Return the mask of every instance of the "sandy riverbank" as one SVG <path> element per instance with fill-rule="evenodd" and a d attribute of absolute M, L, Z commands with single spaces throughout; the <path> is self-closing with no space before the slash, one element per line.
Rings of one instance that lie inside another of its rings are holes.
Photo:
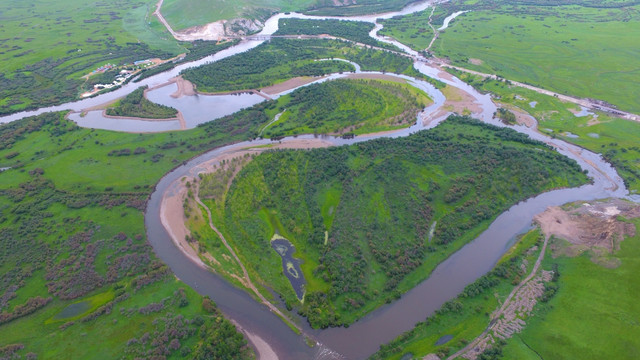
<path fill-rule="evenodd" d="M 282 93 L 282 92 L 290 90 L 309 83 L 322 79 L 324 77 L 313 77 L 305 76 L 303 77 L 296 77 L 274 85 L 266 87 L 261 89 L 262 92 L 269 95 L 274 95 Z"/>

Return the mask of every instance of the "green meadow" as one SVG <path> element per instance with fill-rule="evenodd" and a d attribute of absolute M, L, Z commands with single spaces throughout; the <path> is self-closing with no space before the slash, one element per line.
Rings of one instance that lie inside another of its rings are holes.
<path fill-rule="evenodd" d="M 482 6 L 489 2 L 482 1 L 475 5 L 461 7 L 472 11 L 455 18 L 448 29 L 443 31 L 431 50 L 438 56 L 448 58 L 453 64 L 523 82 L 565 94 L 602 100 L 617 106 L 623 110 L 640 113 L 640 90 L 638 81 L 631 80 L 640 78 L 640 71 L 635 60 L 640 57 L 640 18 L 638 5 L 623 7 L 585 7 L 573 5 L 548 7 L 505 4 L 488 9 Z"/>
<path fill-rule="evenodd" d="M 431 49 L 433 55 L 448 59 L 452 64 L 526 83 L 565 94 L 605 101 L 627 111 L 640 112 L 640 89 L 636 80 L 640 75 L 636 60 L 640 55 L 640 17 L 638 3 L 626 1 L 596 2 L 588 1 L 563 2 L 554 7 L 543 1 L 482 1 L 458 1 L 437 5 L 433 20 L 434 26 L 439 27 L 446 15 L 462 10 L 470 10 L 452 21 L 447 29 L 442 31 Z M 428 21 L 430 9 L 424 12 L 387 20 L 382 33 L 393 37 L 417 50 L 422 50 L 427 46 L 432 36 Z"/>
<path fill-rule="evenodd" d="M 545 267 L 552 263 L 557 263 L 560 274 L 557 293 L 549 302 L 543 303 L 521 333 L 509 340 L 503 351 L 505 358 L 530 359 L 548 358 L 559 359 L 601 359 L 605 358 L 626 359 L 634 359 L 640 356 L 640 346 L 637 340 L 640 336 L 640 307 L 635 296 L 640 290 L 636 275 L 640 269 L 640 238 L 637 234 L 622 241 L 619 249 L 612 256 L 620 260 L 620 266 L 616 268 L 607 268 L 593 262 L 591 251 L 586 251 L 574 258 L 554 255 L 545 257 Z M 631 223 L 638 227 L 640 222 L 634 218 Z M 555 240 L 561 244 L 564 240 Z"/>
<path fill-rule="evenodd" d="M 255 281 L 275 290 L 284 298 L 288 308 L 294 309 L 307 318 L 312 326 L 321 328 L 348 324 L 413 287 L 427 276 L 437 264 L 485 229 L 495 216 L 520 200 L 551 188 L 576 186 L 587 180 L 574 162 L 560 156 L 541 144 L 507 129 L 498 129 L 464 117 L 453 117 L 432 130 L 419 132 L 406 138 L 377 140 L 346 147 L 300 151 L 277 151 L 263 153 L 244 165 L 227 190 L 211 183 L 211 177 L 202 181 L 207 189 L 219 189 L 208 193 L 214 223 L 236 250 Z M 302 260 L 302 271 L 307 282 L 304 302 L 300 304 L 282 272 L 281 259 L 268 242 L 275 233 L 285 236 L 296 248 L 295 257 Z M 437 225 L 433 239 L 428 241 L 429 230 L 435 220 Z"/>
<path fill-rule="evenodd" d="M 217 310 L 214 303 L 200 296 L 173 276 L 170 270 L 157 259 L 146 241 L 143 214 L 147 198 L 160 177 L 176 165 L 205 150 L 235 139 L 244 139 L 245 135 L 229 136 L 222 129 L 244 129 L 246 118 L 223 119 L 213 130 L 204 127 L 184 132 L 153 134 L 128 134 L 80 128 L 63 118 L 63 113 L 48 113 L 3 125 L 0 129 L 0 158 L 7 170 L 0 172 L 0 238 L 3 245 L 0 255 L 0 343 L 4 356 L 37 356 L 41 358 L 138 358 L 142 357 L 249 358 L 253 356 L 243 337 Z M 225 347 L 215 346 L 222 341 L 226 343 Z"/>
<path fill-rule="evenodd" d="M 106 64 L 120 65 L 150 58 L 168 58 L 186 51 L 174 39 L 166 34 L 164 29 L 157 26 L 155 18 L 147 15 L 155 0 L 109 2 L 72 0 L 62 2 L 37 0 L 29 2 L 4 1 L 0 6 L 0 100 L 0 114 L 56 104 L 76 99 L 85 80 L 81 77 Z"/>

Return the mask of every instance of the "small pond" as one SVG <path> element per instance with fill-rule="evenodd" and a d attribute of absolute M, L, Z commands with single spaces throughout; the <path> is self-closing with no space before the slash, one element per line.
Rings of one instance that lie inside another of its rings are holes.
<path fill-rule="evenodd" d="M 69 305 L 62 310 L 62 311 L 55 315 L 54 319 L 63 319 L 72 318 L 77 316 L 86 312 L 90 309 L 90 305 L 89 301 L 84 301 Z"/>
<path fill-rule="evenodd" d="M 300 267 L 301 260 L 293 258 L 292 254 L 295 252 L 295 247 L 286 239 L 275 235 L 271 242 L 272 248 L 281 256 L 283 271 L 295 292 L 297 297 L 301 302 L 303 298 L 305 290 L 305 279 Z"/>

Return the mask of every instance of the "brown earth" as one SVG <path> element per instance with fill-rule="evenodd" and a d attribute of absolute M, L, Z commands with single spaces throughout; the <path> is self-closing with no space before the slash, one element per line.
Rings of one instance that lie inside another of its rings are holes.
<path fill-rule="evenodd" d="M 322 78 L 317 78 L 305 76 L 306 77 L 297 77 L 268 87 L 262 88 L 262 92 L 269 95 L 273 95 L 281 93 L 312 82 Z"/>
<path fill-rule="evenodd" d="M 571 204 L 564 208 L 556 207 L 550 207 L 544 212 L 535 216 L 534 221 L 539 225 L 546 236 L 554 236 L 567 240 L 570 244 L 563 252 L 568 255 L 576 255 L 586 250 L 594 250 L 598 253 L 603 253 L 603 248 L 609 255 L 619 249 L 620 243 L 627 236 L 635 236 L 635 225 L 618 220 L 618 217 L 631 218 L 640 217 L 640 205 L 620 199 L 611 199 L 606 201 Z"/>
<path fill-rule="evenodd" d="M 389 81 L 399 83 L 406 83 L 407 81 L 403 79 L 394 76 L 382 74 L 374 74 L 359 73 L 355 74 L 351 74 L 347 76 L 347 78 L 352 79 L 371 79 Z"/>

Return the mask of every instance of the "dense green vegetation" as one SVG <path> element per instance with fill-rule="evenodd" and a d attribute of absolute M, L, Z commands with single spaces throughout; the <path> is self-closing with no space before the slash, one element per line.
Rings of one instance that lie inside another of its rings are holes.
<path fill-rule="evenodd" d="M 584 1 L 567 1 L 565 6 L 548 6 L 548 1 L 492 1 L 485 0 L 466 5 L 462 2 L 441 5 L 449 8 L 449 13 L 458 10 L 473 10 L 455 19 L 447 30 L 443 31 L 431 50 L 438 56 L 449 58 L 454 64 L 524 82 L 566 94 L 603 100 L 627 111 L 640 112 L 640 93 L 639 82 L 630 80 L 640 77 L 640 71 L 635 60 L 640 57 L 640 5 L 634 1 L 614 1 L 606 2 Z"/>
<path fill-rule="evenodd" d="M 36 0 L 28 2 L 1 2 L 0 7 L 0 84 L 0 114 L 57 104 L 77 98 L 84 80 L 80 78 L 101 66 L 110 63 L 118 65 L 155 57 L 168 58 L 185 51 L 172 37 L 165 35 L 163 27 L 157 27 L 155 18 L 146 16 L 148 9 L 156 0 L 127 0 L 112 2 L 71 0 L 63 2 Z"/>
<path fill-rule="evenodd" d="M 233 129 L 243 129 L 243 118 L 224 119 L 224 124 L 177 133 L 147 134 L 126 134 L 80 128 L 63 118 L 62 113 L 49 113 L 4 125 L 0 129 L 0 157 L 3 167 L 13 167 L 0 173 L 0 312 L 0 345 L 6 357 L 8 349 L 22 356 L 33 353 L 42 358 L 125 358 L 185 356 L 222 359 L 251 357 L 251 353 L 244 340 L 216 309 L 214 304 L 175 279 L 170 270 L 157 259 L 146 242 L 142 211 L 154 183 L 175 165 L 206 149 L 245 135 L 230 135 Z M 86 346 L 76 346 L 81 338 Z"/>
<path fill-rule="evenodd" d="M 412 60 L 389 52 L 362 48 L 352 44 L 340 41 L 312 39 L 298 40 L 275 38 L 269 42 L 261 45 L 255 49 L 241 55 L 230 57 L 217 62 L 192 69 L 188 69 L 183 72 L 184 78 L 195 84 L 200 92 L 218 92 L 266 87 L 299 76 L 317 76 L 329 73 L 343 71 L 353 71 L 353 65 L 340 61 L 315 61 L 320 59 L 335 58 L 347 59 L 361 65 L 363 70 L 368 70 L 399 73 L 421 78 L 425 77 L 413 68 Z"/>
<path fill-rule="evenodd" d="M 560 275 L 557 294 L 546 303 L 542 303 L 537 315 L 529 319 L 525 328 L 521 334 L 509 340 L 503 351 L 504 359 L 574 359 L 578 353 L 580 359 L 600 359 L 604 358 L 627 359 L 636 359 L 640 353 L 640 346 L 637 340 L 640 336 L 640 329 L 638 325 L 640 309 L 635 296 L 640 289 L 636 274 L 640 271 L 640 237 L 636 232 L 636 236 L 627 238 L 620 244 L 621 248 L 612 256 L 620 260 L 621 265 L 616 268 L 607 268 L 592 261 L 594 254 L 590 251 L 585 251 L 576 258 L 561 256 L 554 259 L 549 256 L 544 259 L 547 267 L 551 262 L 557 263 Z M 636 227 L 640 226 L 638 219 L 630 220 Z M 558 240 L 561 248 L 564 241 Z"/>
<path fill-rule="evenodd" d="M 379 13 L 400 9 L 414 0 L 359 0 L 352 3 L 346 0 L 344 5 L 337 5 L 333 0 L 240 0 L 230 1 L 208 0 L 165 0 L 162 7 L 162 14 L 175 30 L 180 30 L 221 20 L 230 20 L 238 18 L 245 18 L 262 22 L 275 12 L 289 12 L 293 11 L 306 12 L 315 15 L 355 15 Z"/>
<path fill-rule="evenodd" d="M 395 50 L 400 50 L 393 45 L 379 41 L 368 35 L 374 29 L 375 25 L 371 23 L 351 21 L 344 21 L 332 19 L 322 20 L 314 20 L 289 18 L 291 19 L 279 19 L 278 31 L 273 35 L 322 35 L 327 34 L 332 36 L 350 40 L 363 44 Z"/>
<path fill-rule="evenodd" d="M 135 90 L 105 110 L 107 115 L 158 119 L 163 119 L 174 118 L 178 113 L 177 109 L 163 105 L 154 103 L 148 100 L 144 95 L 144 93 L 149 86 L 144 86 Z"/>
<path fill-rule="evenodd" d="M 466 74 L 453 70 L 449 70 L 463 80 L 469 83 L 481 91 L 495 93 L 499 98 L 499 102 L 513 111 L 529 113 L 539 121 L 539 130 L 551 136 L 561 137 L 565 141 L 573 143 L 603 155 L 605 159 L 614 165 L 630 190 L 636 192 L 640 190 L 640 123 L 613 117 L 601 112 L 591 115 L 578 117 L 574 114 L 581 110 L 577 105 L 563 102 L 554 97 L 545 95 L 526 89 L 510 85 L 507 81 L 485 80 L 477 76 Z"/>
<path fill-rule="evenodd" d="M 438 310 L 424 321 L 420 322 L 411 330 L 400 336 L 390 343 L 382 345 L 379 351 L 371 358 L 376 359 L 399 359 L 405 354 L 410 353 L 416 358 L 420 358 L 430 353 L 437 354 L 443 359 L 459 350 L 485 330 L 490 321 L 490 314 L 504 301 L 511 291 L 531 270 L 539 254 L 539 250 L 535 251 L 529 251 L 534 246 L 540 247 L 543 239 L 541 233 L 536 229 L 521 237 L 490 272 L 466 287 L 458 297 L 447 302 Z M 451 335 L 452 339 L 442 345 L 435 345 L 442 336 Z"/>
<path fill-rule="evenodd" d="M 237 44 L 237 40 L 224 42 L 220 43 L 216 41 L 203 41 L 199 40 L 189 43 L 181 43 L 188 51 L 184 56 L 173 61 L 164 63 L 151 68 L 144 69 L 139 76 L 138 76 L 132 81 L 137 82 L 149 77 L 169 70 L 177 66 L 177 65 L 193 61 L 198 60 L 216 53 Z"/>
<path fill-rule="evenodd" d="M 287 306 L 296 308 L 315 328 L 348 324 L 387 301 L 402 294 L 427 276 L 437 264 L 484 229 L 494 217 L 517 201 L 551 188 L 579 185 L 587 180 L 576 163 L 555 153 L 545 146 L 509 129 L 501 129 L 462 117 L 453 117 L 433 130 L 420 132 L 405 138 L 375 140 L 351 146 L 307 151 L 281 151 L 264 153 L 245 166 L 224 196 L 215 197 L 209 203 L 216 225 L 233 244 L 255 280 L 260 280 L 284 296 Z M 293 257 L 303 259 L 302 268 L 307 284 L 304 303 L 300 305 L 282 272 L 280 258 L 268 243 L 276 231 L 293 243 L 297 250 Z M 437 221 L 433 239 L 429 239 L 430 228 Z"/>
<path fill-rule="evenodd" d="M 408 126 L 415 123 L 417 115 L 430 101 L 426 94 L 407 84 L 375 80 L 335 80 L 300 88 L 291 94 L 278 99 L 273 106 L 273 110 L 266 112 L 269 116 L 275 118 L 275 111 L 283 112 L 278 120 L 264 128 L 261 135 L 265 137 L 276 138 L 283 136 L 305 133 L 327 134 L 348 132 L 358 134 L 370 133 Z"/>

